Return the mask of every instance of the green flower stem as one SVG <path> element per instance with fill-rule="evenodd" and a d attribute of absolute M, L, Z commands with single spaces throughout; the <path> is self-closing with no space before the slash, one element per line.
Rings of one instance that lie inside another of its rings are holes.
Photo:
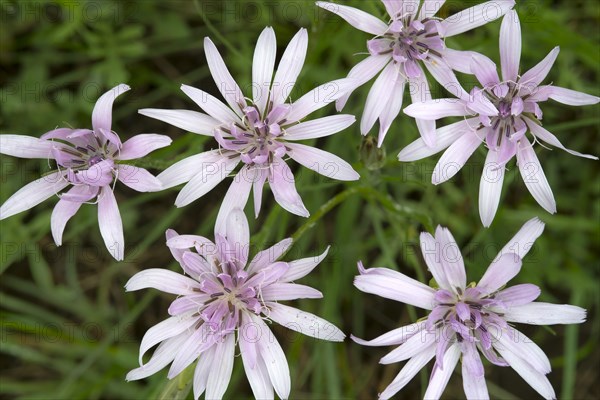
<path fill-rule="evenodd" d="M 197 363 L 193 363 L 189 366 L 176 377 L 172 380 L 168 380 L 157 398 L 160 400 L 183 400 L 187 398 L 192 388 L 193 384 L 194 369 Z"/>

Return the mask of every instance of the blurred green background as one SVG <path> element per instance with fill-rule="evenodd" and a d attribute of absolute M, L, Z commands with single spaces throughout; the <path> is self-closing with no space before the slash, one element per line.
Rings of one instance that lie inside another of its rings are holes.
<path fill-rule="evenodd" d="M 546 230 L 524 262 L 523 270 L 513 283 L 531 282 L 542 287 L 541 301 L 576 304 L 588 309 L 588 322 L 580 326 L 520 327 L 548 353 L 554 369 L 549 376 L 560 399 L 591 399 L 600 396 L 597 374 L 600 367 L 599 333 L 600 205 L 599 163 L 536 147 L 557 200 L 559 214 L 550 216 L 534 202 L 523 183 L 514 162 L 509 163 L 500 209 L 490 230 L 482 228 L 477 211 L 478 184 L 485 154 L 482 147 L 456 177 L 438 187 L 429 184 L 437 156 L 417 163 L 401 164 L 395 160 L 399 150 L 419 136 L 412 120 L 400 114 L 385 141 L 386 156 L 381 168 L 372 169 L 372 142 L 363 142 L 357 123 L 348 130 L 312 144 L 335 153 L 352 163 L 363 179 L 349 184 L 327 180 L 294 164 L 298 189 L 312 215 L 306 220 L 283 211 L 267 191 L 260 219 L 250 219 L 254 248 L 264 247 L 292 235 L 299 240 L 286 257 L 287 261 L 319 253 L 330 243 L 333 247 L 328 258 L 304 282 L 324 292 L 324 299 L 300 301 L 293 305 L 322 316 L 359 337 L 371 338 L 423 316 L 423 311 L 358 291 L 352 284 L 359 258 L 368 266 L 387 266 L 427 282 L 430 278 L 418 249 L 418 233 L 440 224 L 450 228 L 462 248 L 471 281 L 479 279 L 498 249 L 529 219 L 538 215 L 546 224 Z M 244 89 L 250 86 L 253 47 L 261 30 L 269 24 L 275 28 L 280 51 L 301 26 L 309 31 L 308 55 L 293 98 L 326 81 L 343 77 L 363 56 L 368 35 L 356 30 L 337 17 L 318 10 L 311 1 L 1 1 L 0 48 L 0 132 L 37 136 L 58 126 L 89 127 L 91 112 L 98 95 L 118 83 L 128 83 L 133 89 L 115 102 L 113 128 L 124 139 L 142 132 L 167 133 L 175 141 L 169 148 L 154 152 L 146 162 L 159 170 L 186 156 L 217 146 L 215 141 L 139 115 L 138 108 L 198 109 L 179 89 L 181 82 L 218 94 L 205 62 L 202 39 L 209 35 L 221 51 L 232 74 Z M 182 210 L 172 206 L 178 189 L 142 195 L 119 184 L 116 191 L 124 224 L 127 258 L 120 264 L 110 258 L 99 235 L 95 206 L 84 206 L 67 227 L 63 246 L 56 249 L 48 229 L 54 199 L 0 223 L 0 321 L 0 398 L 129 399 L 184 397 L 177 381 L 167 382 L 166 369 L 143 381 L 126 383 L 125 372 L 137 366 L 138 344 L 147 329 L 167 317 L 167 306 L 175 297 L 152 290 L 125 294 L 123 285 L 135 272 L 152 267 L 178 269 L 163 241 L 166 228 L 213 237 L 213 222 L 229 181 Z M 523 35 L 522 71 L 533 66 L 558 44 L 562 51 L 546 82 L 599 95 L 600 49 L 600 2 L 586 0 L 556 1 L 537 0 L 518 3 Z M 378 360 L 392 348 L 363 348 L 348 340 L 342 344 L 322 342 L 274 328 L 290 361 L 293 399 L 373 399 L 390 382 L 403 364 L 379 365 Z M 586 153 L 600 155 L 598 106 L 575 108 L 551 102 L 543 103 L 544 123 L 566 146 Z M 0 156 L 0 203 L 49 168 L 48 162 Z M 486 374 L 492 399 L 538 398 L 513 370 L 486 364 Z M 447 41 L 450 48 L 478 50 L 499 62 L 498 39 L 500 20 Z M 226 398 L 251 398 L 251 392 L 238 358 Z M 425 391 L 431 365 L 396 396 L 400 399 L 419 398 Z M 344 112 L 360 115 L 370 83 L 353 94 Z M 385 10 L 379 1 L 344 1 L 381 17 Z M 464 398 L 458 370 L 445 391 L 444 398 Z M 446 16 L 465 7 L 464 2 L 448 2 L 439 15 Z M 335 113 L 332 104 L 310 118 Z M 433 97 L 445 95 L 439 87 Z"/>

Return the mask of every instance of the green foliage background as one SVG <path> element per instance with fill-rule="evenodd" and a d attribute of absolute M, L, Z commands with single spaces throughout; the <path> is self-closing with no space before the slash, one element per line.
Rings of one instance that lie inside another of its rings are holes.
<path fill-rule="evenodd" d="M 455 179 L 436 187 L 429 182 L 437 158 L 403 165 L 395 160 L 400 149 L 418 137 L 414 121 L 402 114 L 393 124 L 385 143 L 386 159 L 381 169 L 366 169 L 358 125 L 314 144 L 347 159 L 362 175 L 361 181 L 346 184 L 328 180 L 294 165 L 299 191 L 312 215 L 306 220 L 283 211 L 266 191 L 261 217 L 250 220 L 255 250 L 292 235 L 298 240 L 286 258 L 290 260 L 319 253 L 330 243 L 333 251 L 312 275 L 301 281 L 322 290 L 325 299 L 300 301 L 293 305 L 327 318 L 347 332 L 369 339 L 424 315 L 422 311 L 357 291 L 351 284 L 359 258 L 368 266 L 388 266 L 426 282 L 431 278 L 418 250 L 418 233 L 440 224 L 450 228 L 463 250 L 470 280 L 478 280 L 495 254 L 526 220 L 539 215 L 547 227 L 514 283 L 531 282 L 542 287 L 541 301 L 576 304 L 588 309 L 588 322 L 579 326 L 522 329 L 548 353 L 554 370 L 549 376 L 560 398 L 593 399 L 600 395 L 598 334 L 600 236 L 599 163 L 536 147 L 556 197 L 559 213 L 549 216 L 530 197 L 513 162 L 509 166 L 500 209 L 490 230 L 482 228 L 477 211 L 477 194 L 484 153 L 482 147 Z M 144 107 L 197 109 L 178 88 L 183 82 L 217 94 L 204 58 L 202 40 L 209 35 L 220 49 L 230 70 L 243 88 L 249 85 L 254 44 L 264 25 L 274 26 L 280 50 L 301 26 L 309 31 L 308 55 L 293 98 L 326 81 L 342 77 L 362 58 L 368 36 L 336 17 L 319 12 L 312 1 L 0 1 L 1 132 L 37 136 L 58 126 L 88 127 L 97 95 L 121 81 L 134 88 L 116 101 L 113 127 L 124 139 L 142 132 L 164 133 L 174 138 L 173 146 L 153 153 L 145 162 L 158 172 L 180 158 L 217 146 L 214 141 L 139 115 L 136 110 Z M 125 372 L 137 366 L 139 340 L 148 328 L 167 317 L 167 307 L 174 297 L 151 290 L 126 294 L 122 286 L 135 272 L 152 267 L 178 269 L 163 241 L 166 228 L 211 237 L 216 213 L 229 183 L 224 183 L 192 205 L 178 210 L 173 204 L 177 190 L 141 195 L 120 185 L 116 191 L 125 226 L 126 260 L 117 264 L 105 250 L 98 231 L 94 206 L 84 206 L 68 225 L 63 246 L 56 249 L 48 229 L 53 200 L 1 222 L 0 271 L 1 363 L 0 398 L 107 399 L 184 398 L 187 392 L 180 379 L 168 383 L 165 370 L 143 381 L 126 383 Z M 548 79 L 558 85 L 598 95 L 600 64 L 600 3 L 589 0 L 560 1 L 538 0 L 517 3 L 523 31 L 522 70 L 533 66 L 558 44 L 562 51 Z M 286 351 L 292 374 L 292 399 L 373 399 L 393 378 L 402 364 L 383 366 L 377 362 L 391 348 L 364 348 L 348 340 L 342 344 L 322 342 L 274 328 Z M 598 106 L 575 108 L 551 102 L 543 104 L 545 126 L 569 148 L 600 155 Z M 46 161 L 23 160 L 2 156 L 0 160 L 0 202 L 49 168 Z M 533 398 L 537 396 L 513 370 L 485 365 L 491 396 L 500 399 Z M 499 20 L 476 30 L 448 40 L 449 47 L 481 51 L 498 62 Z M 252 395 L 238 359 L 226 398 L 248 398 Z M 396 397 L 410 399 L 422 396 L 431 370 L 427 368 Z M 353 94 L 344 112 L 360 115 L 370 84 Z M 383 17 L 384 9 L 378 0 L 344 2 Z M 444 393 L 446 398 L 464 397 L 458 370 Z M 449 15 L 465 6 L 455 0 L 442 8 L 441 15 Z M 313 117 L 335 113 L 332 104 Z"/>

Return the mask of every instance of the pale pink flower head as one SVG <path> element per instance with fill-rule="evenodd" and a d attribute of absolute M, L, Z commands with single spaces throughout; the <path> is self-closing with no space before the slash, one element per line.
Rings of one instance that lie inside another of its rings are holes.
<path fill-rule="evenodd" d="M 459 116 L 466 119 L 438 130 L 438 143 L 431 148 L 422 140 L 415 141 L 400 152 L 399 161 L 412 161 L 428 157 L 447 148 L 435 168 L 432 178 L 434 184 L 445 182 L 456 174 L 480 145 L 486 144 L 488 152 L 481 178 L 479 198 L 479 212 L 483 226 L 490 226 L 498 209 L 504 178 L 506 164 L 515 156 L 524 183 L 536 201 L 548 212 L 556 213 L 556 203 L 552 191 L 533 147 L 533 143 L 541 141 L 574 155 L 597 160 L 596 156 L 584 154 L 565 148 L 558 138 L 542 126 L 542 111 L 538 103 L 552 99 L 564 104 L 578 106 L 596 104 L 600 101 L 599 97 L 551 85 L 541 85 L 558 56 L 559 48 L 554 48 L 545 59 L 522 75 L 518 74 L 521 54 L 521 32 L 519 19 L 516 11 L 511 11 L 503 19 L 500 35 L 500 52 L 502 80 L 500 80 L 495 63 L 483 55 L 474 55 L 470 61 L 471 69 L 482 86 L 473 88 L 468 95 L 456 80 L 452 85 L 457 89 L 458 99 L 441 99 L 413 104 L 403 110 L 410 116 L 433 121 L 444 117 Z M 527 137 L 526 133 L 531 133 L 531 141 Z"/>
<path fill-rule="evenodd" d="M 379 118 L 379 132 L 378 145 L 381 145 L 392 123 L 402 108 L 403 95 L 407 82 L 413 104 L 431 100 L 431 94 L 428 82 L 423 69 L 423 65 L 441 85 L 448 86 L 455 78 L 453 70 L 470 74 L 470 59 L 474 53 L 467 51 L 458 51 L 447 48 L 443 39 L 462 33 L 490 22 L 502 16 L 515 5 L 515 0 L 496 0 L 485 2 L 443 19 L 435 17 L 445 0 L 382 0 L 390 19 L 385 21 L 358 9 L 334 3 L 318 1 L 317 6 L 340 16 L 357 29 L 376 36 L 367 42 L 369 56 L 355 66 L 349 73 L 348 78 L 355 78 L 355 84 L 349 92 L 337 101 L 338 110 L 343 109 L 352 91 L 366 83 L 379 74 L 368 94 L 361 121 L 361 133 L 366 136 Z M 435 120 L 417 118 L 416 123 L 421 136 L 425 143 L 432 148 L 437 142 Z"/>
<path fill-rule="evenodd" d="M 352 115 L 334 115 L 310 121 L 303 120 L 310 114 L 342 96 L 353 84 L 351 79 L 342 79 L 324 84 L 310 91 L 291 104 L 286 102 L 304 63 L 308 42 L 306 29 L 301 29 L 292 39 L 283 54 L 275 74 L 274 69 L 277 48 L 274 30 L 268 26 L 262 32 L 256 45 L 252 67 L 252 99 L 245 98 L 240 88 L 231 75 L 213 42 L 207 37 L 204 41 L 204 48 L 210 71 L 227 105 L 204 91 L 185 85 L 180 89 L 207 113 L 184 110 L 141 109 L 141 114 L 158 119 L 197 134 L 213 136 L 219 144 L 219 149 L 204 152 L 179 161 L 158 176 L 166 188 L 187 183 L 176 198 L 175 205 L 181 207 L 193 202 L 211 190 L 242 164 L 224 199 L 217 218 L 217 226 L 223 226 L 226 217 L 233 208 L 244 208 L 251 190 L 254 190 L 255 215 L 260 213 L 264 183 L 268 181 L 276 201 L 289 212 L 305 217 L 309 215 L 296 189 L 293 173 L 285 161 L 287 157 L 327 177 L 340 180 L 355 180 L 360 177 L 347 162 L 328 152 L 298 143 L 296 141 L 328 136 L 347 128 L 356 120 Z"/>
<path fill-rule="evenodd" d="M 545 228 L 542 222 L 535 218 L 527 222 L 495 258 L 479 282 L 468 284 L 462 256 L 452 235 L 447 228 L 437 227 L 435 237 L 428 233 L 421 233 L 421 249 L 426 263 L 438 287 L 430 287 L 399 272 L 384 268 L 364 269 L 359 262 L 360 275 L 355 278 L 355 286 L 363 291 L 415 306 L 429 311 L 428 317 L 410 325 L 398 328 L 370 341 L 352 337 L 357 343 L 369 346 L 401 345 L 381 359 L 380 363 L 386 364 L 409 360 L 392 382 L 380 395 L 380 399 L 388 399 L 399 391 L 431 360 L 436 357 L 432 375 L 424 398 L 439 400 L 459 359 L 462 359 L 462 378 L 466 398 L 476 400 L 489 399 L 480 353 L 492 364 L 512 367 L 529 385 L 546 399 L 556 398 L 553 388 L 546 376 L 552 370 L 547 356 L 534 342 L 513 327 L 513 323 L 542 325 L 583 323 L 587 312 L 578 306 L 560 305 L 534 301 L 540 294 L 540 289 L 531 283 L 504 287 L 521 270 L 522 260 Z"/>
<path fill-rule="evenodd" d="M 167 146 L 171 143 L 171 139 L 165 135 L 147 134 L 137 135 L 122 143 L 119 137 L 112 129 L 112 106 L 116 97 L 130 89 L 126 84 L 120 84 L 102 95 L 96 102 L 92 116 L 92 129 L 81 129 L 59 128 L 48 132 L 38 138 L 21 135 L 0 135 L 0 153 L 23 158 L 33 158 L 52 159 L 56 161 L 57 169 L 20 189 L 4 203 L 0 209 L 0 220 L 29 209 L 55 195 L 60 198 L 52 213 L 51 222 L 52 234 L 56 245 L 61 245 L 64 229 L 69 219 L 74 216 L 83 203 L 98 203 L 98 222 L 105 245 L 115 259 L 122 260 L 124 255 L 124 242 L 121 218 L 113 191 L 113 187 L 117 180 L 139 192 L 157 191 L 162 189 L 161 182 L 146 170 L 142 168 L 120 163 L 142 157 L 155 150 Z M 67 187 L 71 187 L 68 191 L 60 193 Z"/>
<path fill-rule="evenodd" d="M 306 335 L 329 341 L 343 341 L 345 335 L 334 325 L 314 315 L 279 303 L 279 301 L 323 297 L 320 292 L 308 286 L 292 283 L 310 273 L 327 255 L 328 248 L 322 255 L 289 262 L 277 261 L 291 246 L 292 240 L 286 239 L 259 253 L 248 264 L 249 232 L 247 219 L 241 209 L 235 209 L 229 214 L 224 229 L 215 228 L 215 243 L 201 236 L 179 235 L 173 230 L 167 231 L 167 243 L 175 259 L 180 263 L 185 275 L 162 269 L 148 269 L 135 274 L 125 286 L 128 291 L 151 288 L 178 295 L 169 308 L 171 317 L 153 327 L 144 335 L 140 348 L 140 367 L 129 372 L 126 380 L 144 379 L 171 364 L 167 378 L 172 379 L 197 360 L 193 381 L 194 398 L 198 399 L 206 390 L 205 399 L 221 399 L 226 391 L 232 372 L 236 343 L 238 343 L 245 371 L 256 399 L 274 398 L 273 390 L 282 399 L 288 399 L 291 384 L 289 368 L 283 350 L 265 322 L 274 322 Z M 151 359 L 145 364 L 142 357 L 151 348 L 160 343 Z"/>

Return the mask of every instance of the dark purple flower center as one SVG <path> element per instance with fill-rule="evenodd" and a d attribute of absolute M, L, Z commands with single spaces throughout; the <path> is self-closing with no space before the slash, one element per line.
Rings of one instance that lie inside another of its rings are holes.
<path fill-rule="evenodd" d="M 400 16 L 393 20 L 389 27 L 388 31 L 383 35 L 367 42 L 369 53 L 373 55 L 390 54 L 395 63 L 403 64 L 406 72 L 407 76 L 411 78 L 420 76 L 420 71 L 416 63 L 420 60 L 426 60 L 432 55 L 442 58 L 440 51 L 444 49 L 444 44 L 438 32 L 438 21 L 427 18 L 421 21 L 417 20 L 412 20 L 412 16 Z"/>
<path fill-rule="evenodd" d="M 440 325 L 452 330 L 456 335 L 458 341 L 480 342 L 488 350 L 491 346 L 490 327 L 497 328 L 505 328 L 507 323 L 494 312 L 489 310 L 490 306 L 502 307 L 502 303 L 491 296 L 485 295 L 476 287 L 469 287 L 463 292 L 459 290 L 457 294 L 444 289 L 439 289 L 435 295 L 435 306 L 429 316 L 427 322 L 428 330 Z"/>
<path fill-rule="evenodd" d="M 502 166 L 511 159 L 516 153 L 518 141 L 524 136 L 527 130 L 527 126 L 523 119 L 523 114 L 534 120 L 541 118 L 541 111 L 535 102 L 529 99 L 531 92 L 517 82 L 507 81 L 482 89 L 474 89 L 477 94 L 485 96 L 498 110 L 498 115 L 489 117 L 480 114 L 481 127 L 489 127 L 485 138 L 488 149 L 499 152 L 497 163 Z"/>
<path fill-rule="evenodd" d="M 281 105 L 273 107 L 266 115 L 261 116 L 257 107 L 253 105 L 243 108 L 243 124 L 237 123 L 233 123 L 219 127 L 215 132 L 215 138 L 224 149 L 234 151 L 241 155 L 241 160 L 247 164 L 261 164 L 273 162 L 273 157 L 280 158 L 286 154 L 286 147 L 280 140 L 284 130 L 282 127 L 286 122 L 285 117 L 289 109 L 289 105 Z"/>
<path fill-rule="evenodd" d="M 68 138 L 56 140 L 62 145 L 53 148 L 53 155 L 59 167 L 67 170 L 66 178 L 73 184 L 86 184 L 99 187 L 107 185 L 114 181 L 114 159 L 118 152 L 118 146 L 112 143 L 107 139 L 101 139 L 93 130 L 76 130 Z"/>
<path fill-rule="evenodd" d="M 212 331 L 224 333 L 231 332 L 239 325 L 242 312 L 249 311 L 259 315 L 263 309 L 264 305 L 260 299 L 261 279 L 255 279 L 256 275 L 250 276 L 242 269 L 238 269 L 233 261 L 222 263 L 215 260 L 216 270 L 215 274 L 211 274 L 204 279 L 200 281 L 200 290 L 209 296 L 208 300 L 202 304 L 199 314 L 203 321 L 207 323 Z"/>

